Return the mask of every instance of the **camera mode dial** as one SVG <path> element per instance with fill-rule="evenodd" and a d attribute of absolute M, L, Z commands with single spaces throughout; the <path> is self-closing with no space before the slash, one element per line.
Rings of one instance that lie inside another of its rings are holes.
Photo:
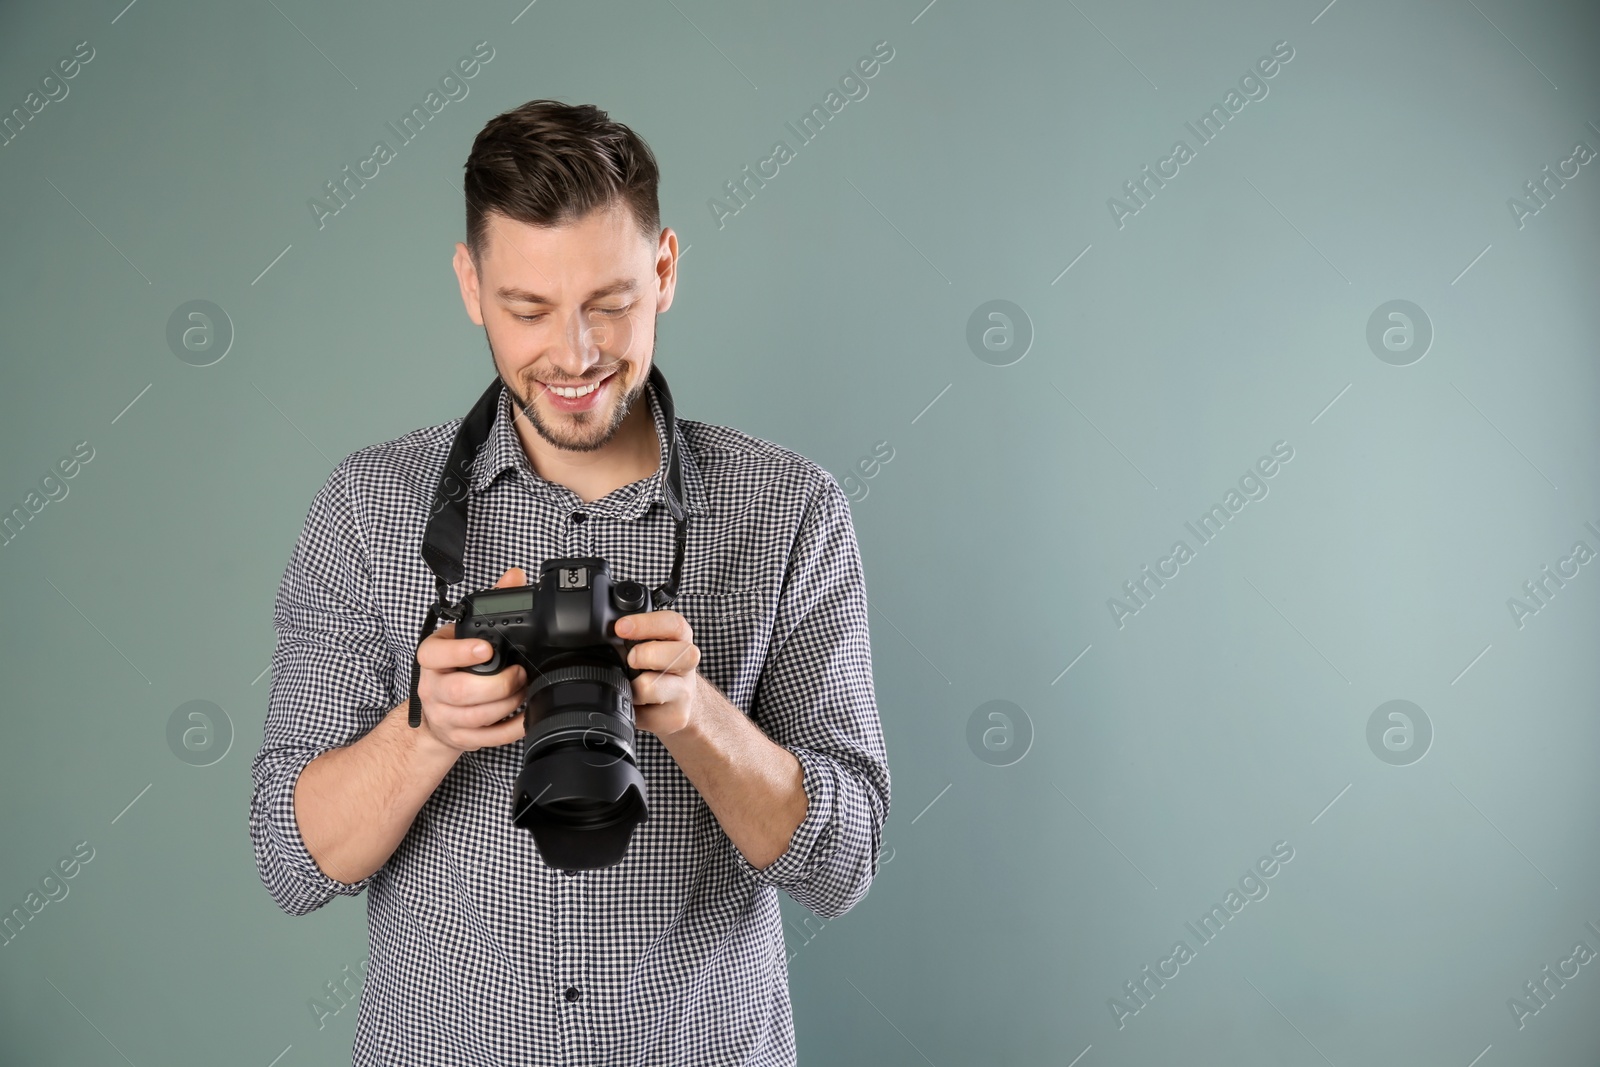
<path fill-rule="evenodd" d="M 612 585 L 611 593 L 614 606 L 621 612 L 629 613 L 643 611 L 648 603 L 648 591 L 643 584 L 635 581 L 622 581 Z"/>

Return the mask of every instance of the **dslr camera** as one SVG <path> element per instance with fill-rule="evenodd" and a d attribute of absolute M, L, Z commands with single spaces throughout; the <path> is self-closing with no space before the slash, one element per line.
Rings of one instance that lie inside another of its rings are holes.
<path fill-rule="evenodd" d="M 628 666 L 626 656 L 636 642 L 616 636 L 615 624 L 622 616 L 651 610 L 651 592 L 635 581 L 612 582 L 605 559 L 584 556 L 546 561 L 536 585 L 481 590 L 462 599 L 456 637 L 483 639 L 493 648 L 489 660 L 462 668 L 481 675 L 496 674 L 520 662 L 526 669 L 529 685 L 523 701 L 525 731 L 523 764 L 513 791 L 512 823 L 529 830 L 543 859 L 562 870 L 595 869 L 620 862 L 636 825 L 648 817 L 647 785 L 637 765 L 631 680 L 641 672 Z"/>

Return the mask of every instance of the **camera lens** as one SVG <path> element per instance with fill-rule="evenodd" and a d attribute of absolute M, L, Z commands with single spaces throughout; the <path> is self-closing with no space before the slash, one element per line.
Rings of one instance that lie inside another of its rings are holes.
<path fill-rule="evenodd" d="M 565 870 L 597 868 L 620 862 L 634 827 L 647 816 L 645 781 L 636 764 L 631 683 L 609 647 L 561 653 L 539 665 L 528 695 L 523 765 L 514 795 L 513 823 L 531 830 L 542 857 L 551 865 Z"/>

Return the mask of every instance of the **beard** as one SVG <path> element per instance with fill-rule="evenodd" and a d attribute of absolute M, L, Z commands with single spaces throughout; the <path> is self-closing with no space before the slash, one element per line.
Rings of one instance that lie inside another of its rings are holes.
<path fill-rule="evenodd" d="M 542 388 L 530 373 L 521 379 L 522 388 L 512 379 L 501 376 L 510 394 L 514 408 L 519 409 L 542 439 L 554 447 L 575 452 L 593 452 L 605 447 L 612 439 L 644 392 L 648 375 L 642 376 L 632 389 L 624 393 L 620 382 L 616 387 L 606 386 L 615 393 L 609 411 L 599 409 L 577 412 L 554 412 L 554 422 L 544 420 L 532 399 L 534 394 Z M 485 335 L 497 373 L 499 365 L 486 331 Z M 655 341 L 653 337 L 651 354 L 652 366 L 655 350 Z M 620 377 L 625 365 L 613 373 Z"/>

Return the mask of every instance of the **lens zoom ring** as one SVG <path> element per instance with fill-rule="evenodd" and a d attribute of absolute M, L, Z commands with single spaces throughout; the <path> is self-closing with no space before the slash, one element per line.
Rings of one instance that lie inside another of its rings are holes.
<path fill-rule="evenodd" d="M 562 681 L 587 681 L 608 684 L 631 701 L 631 685 L 626 675 L 620 668 L 607 666 L 575 665 L 555 668 L 541 673 L 531 684 L 525 698 L 529 699 L 543 689 Z"/>

